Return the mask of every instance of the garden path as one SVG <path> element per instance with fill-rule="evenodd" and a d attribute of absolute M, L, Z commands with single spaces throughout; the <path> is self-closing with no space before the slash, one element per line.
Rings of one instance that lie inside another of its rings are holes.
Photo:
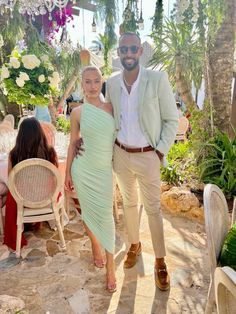
<path fill-rule="evenodd" d="M 170 214 L 164 213 L 164 226 L 167 250 L 167 261 L 171 278 L 171 288 L 169 292 L 162 292 L 155 288 L 154 283 L 153 265 L 154 259 L 145 211 L 141 213 L 140 232 L 143 248 L 143 252 L 138 263 L 133 269 L 123 271 L 123 260 L 127 247 L 127 241 L 122 212 L 120 207 L 120 221 L 117 225 L 116 250 L 117 282 L 118 287 L 117 292 L 112 295 L 105 291 L 105 285 L 104 281 L 105 271 L 94 267 L 92 263 L 89 240 L 84 231 L 79 215 L 75 216 L 65 228 L 65 235 L 68 250 L 67 254 L 59 252 L 57 242 L 58 238 L 56 234 L 45 225 L 38 233 L 28 233 L 29 245 L 22 251 L 23 259 L 18 263 L 12 255 L 8 256 L 6 246 L 0 245 L 0 295 L 8 295 L 17 297 L 24 301 L 26 313 L 81 314 L 91 313 L 102 314 L 108 313 L 127 314 L 134 314 L 195 313 L 204 313 L 204 309 L 209 282 L 209 269 L 205 244 L 206 238 L 203 225 L 191 221 L 185 218 L 174 217 Z"/>

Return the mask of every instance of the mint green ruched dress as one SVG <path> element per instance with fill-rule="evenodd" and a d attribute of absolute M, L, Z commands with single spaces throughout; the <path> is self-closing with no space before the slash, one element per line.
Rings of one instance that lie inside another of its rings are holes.
<path fill-rule="evenodd" d="M 115 238 L 115 229 L 113 215 L 113 189 L 112 166 L 112 162 L 114 138 L 115 127 L 114 118 L 107 112 L 88 103 L 84 103 L 81 108 L 80 130 L 84 144 L 83 146 L 84 150 L 81 156 L 74 158 L 71 169 L 71 173 L 74 186 L 79 199 L 82 213 L 82 219 L 103 247 L 110 253 L 114 254 Z"/>

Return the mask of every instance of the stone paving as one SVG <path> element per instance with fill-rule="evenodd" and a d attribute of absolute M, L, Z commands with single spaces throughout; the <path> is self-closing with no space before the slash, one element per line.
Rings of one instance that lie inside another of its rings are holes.
<path fill-rule="evenodd" d="M 94 268 L 92 261 L 90 243 L 88 238 L 84 231 L 80 217 L 74 213 L 74 217 L 66 227 L 64 231 L 67 244 L 67 252 L 60 252 L 58 244 L 58 235 L 48 227 L 47 222 L 37 233 L 27 232 L 29 242 L 28 247 L 22 250 L 22 260 L 16 260 L 13 253 L 9 254 L 6 246 L 0 245 L 0 313 L 15 313 L 17 308 L 23 310 L 16 313 L 27 313 L 39 314 L 47 313 L 70 314 L 74 313 L 78 314 L 97 313 L 135 314 L 204 313 L 206 298 L 209 282 L 209 270 L 206 247 L 206 237 L 203 225 L 185 218 L 175 217 L 168 213 L 164 213 L 164 224 L 167 252 L 167 262 L 171 278 L 171 289 L 167 292 L 162 292 L 154 287 L 154 273 L 153 269 L 154 259 L 145 211 L 140 211 L 140 235 L 143 248 L 143 252 L 136 266 L 128 270 L 123 270 L 123 260 L 128 247 L 126 234 L 123 219 L 123 215 L 120 208 L 120 221 L 117 225 L 116 250 L 117 293 L 109 294 L 105 289 L 105 270 Z"/>

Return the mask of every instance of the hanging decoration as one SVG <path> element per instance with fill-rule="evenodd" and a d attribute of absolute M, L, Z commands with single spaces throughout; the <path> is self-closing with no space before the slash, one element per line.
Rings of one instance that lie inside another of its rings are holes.
<path fill-rule="evenodd" d="M 128 0 L 127 3 L 127 4 L 123 13 L 123 22 L 120 26 L 120 34 L 125 33 L 123 32 L 129 31 L 137 33 L 138 31 L 138 14 L 137 1 L 135 0 Z"/>
<path fill-rule="evenodd" d="M 10 10 L 10 12 L 13 12 L 14 8 L 17 7 L 19 11 L 19 13 L 28 15 L 33 18 L 34 20 L 35 16 L 41 15 L 45 15 L 47 12 L 49 15 L 49 19 L 53 19 L 52 18 L 51 14 L 54 9 L 58 8 L 62 15 L 62 10 L 67 6 L 68 2 L 74 3 L 75 5 L 76 1 L 77 0 L 0 0 L 0 15 L 4 14 L 5 11 Z"/>

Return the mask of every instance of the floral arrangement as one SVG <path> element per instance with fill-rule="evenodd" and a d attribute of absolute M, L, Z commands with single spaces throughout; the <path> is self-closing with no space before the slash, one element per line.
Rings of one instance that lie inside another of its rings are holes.
<path fill-rule="evenodd" d="M 2 87 L 10 102 L 15 102 L 19 104 L 44 105 L 48 105 L 50 96 L 58 94 L 58 87 L 60 80 L 59 74 L 53 68 L 49 61 L 48 57 L 45 55 L 39 59 L 36 55 L 23 53 L 21 54 L 16 50 L 13 51 L 10 57 L 9 63 L 3 65 L 0 71 L 0 78 Z"/>

